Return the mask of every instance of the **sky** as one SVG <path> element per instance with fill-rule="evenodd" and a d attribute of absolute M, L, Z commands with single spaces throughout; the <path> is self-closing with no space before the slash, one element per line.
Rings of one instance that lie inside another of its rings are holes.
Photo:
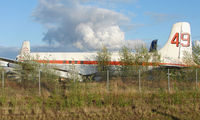
<path fill-rule="evenodd" d="M 200 8 L 200 1 L 196 0 L 152 0 L 154 1 L 146 0 L 22 0 L 18 1 L 10 0 L 2 0 L 0 3 L 0 57 L 13 58 L 18 54 L 23 41 L 29 40 L 31 44 L 31 51 L 62 51 L 66 52 L 77 51 L 95 51 L 99 49 L 105 44 L 110 50 L 115 51 L 120 49 L 122 45 L 126 45 L 131 48 L 133 48 L 139 45 L 145 45 L 149 47 L 151 40 L 158 39 L 158 47 L 161 48 L 167 41 L 173 24 L 177 22 L 188 22 L 191 24 L 192 40 L 200 40 L 200 14 L 199 16 Z"/>

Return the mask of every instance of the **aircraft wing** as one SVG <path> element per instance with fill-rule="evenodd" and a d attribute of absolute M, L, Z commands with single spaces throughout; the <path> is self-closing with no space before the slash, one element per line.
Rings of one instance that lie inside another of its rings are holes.
<path fill-rule="evenodd" d="M 74 71 L 71 71 L 63 69 L 56 67 L 55 67 L 52 69 L 59 71 L 69 73 Z M 77 73 L 80 75 L 81 75 L 83 74 Z"/>
<path fill-rule="evenodd" d="M 7 63 L 12 63 L 19 64 L 19 62 L 18 61 L 6 58 L 1 58 L 0 56 L 0 61 L 9 62 Z"/>
<path fill-rule="evenodd" d="M 181 68 L 188 67 L 188 65 L 180 64 L 166 63 L 162 63 L 158 66 L 162 67 L 173 68 Z"/>
<path fill-rule="evenodd" d="M 70 71 L 62 69 L 55 67 L 52 69 L 64 72 L 68 72 Z"/>

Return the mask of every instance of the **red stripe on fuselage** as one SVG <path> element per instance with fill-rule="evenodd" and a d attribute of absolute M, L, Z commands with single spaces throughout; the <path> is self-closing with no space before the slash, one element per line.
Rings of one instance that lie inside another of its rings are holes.
<path fill-rule="evenodd" d="M 39 63 L 43 63 L 58 64 L 77 64 L 92 65 L 97 65 L 98 63 L 98 61 L 82 61 L 66 60 L 34 60 Z M 175 66 L 186 67 L 190 67 L 187 65 L 182 64 L 166 63 L 159 63 L 145 62 L 141 62 L 143 63 L 139 63 L 138 65 L 147 66 L 161 66 L 159 65 L 163 66 L 161 65 L 166 66 Z M 111 65 L 126 65 L 125 63 L 118 61 L 109 61 L 108 64 Z M 137 64 L 132 64 L 135 65 Z"/>

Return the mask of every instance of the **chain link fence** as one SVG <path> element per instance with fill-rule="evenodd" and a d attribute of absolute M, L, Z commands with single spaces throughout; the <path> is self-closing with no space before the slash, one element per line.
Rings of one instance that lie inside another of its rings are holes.
<path fill-rule="evenodd" d="M 0 69 L 0 81 L 2 92 L 4 89 L 15 88 L 19 88 L 31 91 L 34 93 L 32 94 L 37 94 L 41 95 L 42 89 L 44 89 L 50 91 L 55 91 L 58 87 L 58 82 L 59 84 L 58 77 L 56 75 L 49 72 L 41 72 L 43 71 L 39 69 L 37 70 L 20 70 L 12 72 L 4 70 L 5 69 Z"/>
<path fill-rule="evenodd" d="M 126 71 L 114 70 L 106 71 L 97 73 L 95 76 L 91 77 L 85 77 L 85 81 L 83 81 L 83 84 L 86 80 L 88 84 L 88 78 L 91 83 L 104 83 L 104 88 L 108 90 L 108 91 L 116 89 L 129 90 L 133 90 L 137 92 L 150 92 L 165 91 L 172 92 L 178 90 L 192 90 L 199 89 L 200 85 L 199 83 L 200 73 L 200 69 L 196 68 L 172 69 L 158 69 L 146 70 L 142 68 L 138 68 L 137 70 L 130 70 Z M 49 73 L 43 72 L 40 70 L 34 72 L 20 71 L 20 74 L 15 75 L 15 77 L 8 75 L 5 70 L 1 69 L 0 73 L 1 83 L 1 88 L 3 89 L 7 87 L 11 87 L 13 83 L 20 86 L 21 87 L 30 89 L 34 89 L 37 94 L 41 95 L 41 93 L 42 89 L 46 89 L 49 91 L 54 91 L 60 89 L 65 88 L 70 85 L 68 81 L 70 81 L 69 79 L 61 81 L 59 80 L 58 76 Z M 71 82 L 75 82 L 75 80 L 71 80 Z M 12 79 L 15 78 L 17 79 Z"/>
<path fill-rule="evenodd" d="M 109 71 L 101 73 L 102 80 L 111 82 L 116 82 L 120 81 L 125 85 L 134 88 L 134 90 L 141 92 L 154 92 L 162 90 L 167 91 L 186 90 L 191 90 L 198 89 L 200 86 L 198 80 L 200 77 L 200 70 L 196 68 L 178 69 L 172 69 L 168 68 L 170 69 L 162 69 L 142 70 L 142 69 L 127 71 L 116 71 L 118 70 L 113 71 Z"/>

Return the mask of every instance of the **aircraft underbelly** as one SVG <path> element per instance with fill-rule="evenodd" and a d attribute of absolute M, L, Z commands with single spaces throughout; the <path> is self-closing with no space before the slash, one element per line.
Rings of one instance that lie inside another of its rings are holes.
<path fill-rule="evenodd" d="M 82 75 L 89 75 L 93 74 L 97 72 L 97 65 L 87 65 L 73 64 L 55 64 L 56 67 L 63 70 L 71 72 L 74 71 Z"/>

